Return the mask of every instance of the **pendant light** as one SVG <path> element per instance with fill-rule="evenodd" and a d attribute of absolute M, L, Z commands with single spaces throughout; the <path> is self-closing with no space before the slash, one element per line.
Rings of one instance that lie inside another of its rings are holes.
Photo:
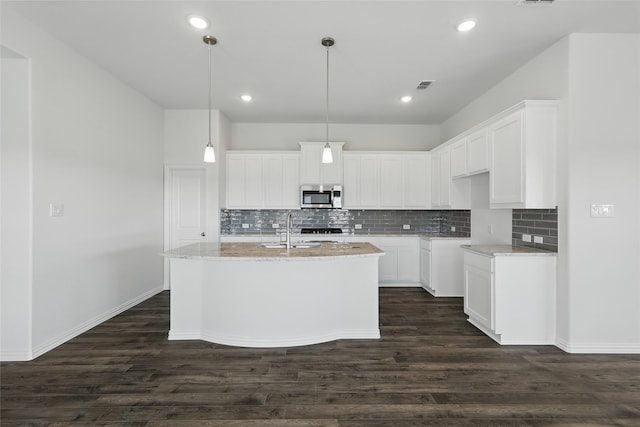
<path fill-rule="evenodd" d="M 326 47 L 326 129 L 325 127 L 326 135 L 325 144 L 323 149 L 322 158 L 322 163 L 333 163 L 333 158 L 331 148 L 329 144 L 329 48 L 335 44 L 335 40 L 330 37 L 325 37 L 321 39 L 321 44 Z"/>
<path fill-rule="evenodd" d="M 212 109 L 211 105 L 212 93 L 212 86 L 211 82 L 212 78 L 211 55 L 211 46 L 217 44 L 217 40 L 214 36 L 208 35 L 203 36 L 203 42 L 208 45 L 209 53 L 209 60 L 208 101 L 208 121 L 209 125 L 208 130 L 208 134 L 209 138 L 205 148 L 204 157 L 204 162 L 209 163 L 215 163 L 216 160 L 215 157 L 214 147 L 211 141 L 211 121 Z"/>

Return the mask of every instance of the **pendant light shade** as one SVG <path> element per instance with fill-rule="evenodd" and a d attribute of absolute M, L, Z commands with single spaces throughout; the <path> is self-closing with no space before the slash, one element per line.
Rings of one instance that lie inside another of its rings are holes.
<path fill-rule="evenodd" d="M 214 37 L 206 34 L 203 38 L 203 42 L 208 45 L 209 55 L 208 80 L 208 125 L 209 123 L 208 132 L 208 136 L 209 138 L 205 148 L 204 157 L 204 162 L 209 163 L 213 163 L 216 161 L 214 147 L 211 141 L 211 126 L 212 106 L 211 108 L 212 100 L 212 85 L 211 81 L 212 69 L 211 63 L 212 63 L 211 57 L 212 55 L 211 50 L 211 46 L 217 44 L 217 39 Z"/>
<path fill-rule="evenodd" d="M 326 121 L 325 134 L 326 132 L 325 144 L 322 155 L 322 163 L 333 163 L 333 158 L 331 148 L 329 144 L 329 48 L 335 44 L 335 40 L 330 37 L 325 37 L 321 40 L 321 44 L 326 47 Z"/>
<path fill-rule="evenodd" d="M 333 158 L 331 148 L 328 143 L 326 143 L 323 149 L 322 156 L 322 163 L 333 163 Z"/>

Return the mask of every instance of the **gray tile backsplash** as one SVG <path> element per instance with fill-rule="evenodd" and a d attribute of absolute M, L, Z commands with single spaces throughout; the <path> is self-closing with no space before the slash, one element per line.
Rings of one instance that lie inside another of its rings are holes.
<path fill-rule="evenodd" d="M 512 242 L 513 246 L 530 247 L 556 252 L 558 251 L 558 227 L 557 208 L 555 209 L 513 209 L 512 214 Z M 532 236 L 532 243 L 522 241 L 522 234 L 528 234 Z M 542 244 L 533 242 L 533 236 L 541 236 L 543 240 Z"/>
<path fill-rule="evenodd" d="M 278 229 L 273 228 L 272 224 L 278 224 L 280 228 L 286 227 L 286 219 L 289 212 L 293 214 L 294 231 L 303 228 L 335 227 L 343 229 L 343 233 L 354 234 L 411 234 L 428 232 L 445 233 L 450 233 L 452 225 L 456 228 L 455 233 L 465 237 L 470 236 L 470 211 L 466 210 L 453 211 L 448 210 L 367 210 L 327 209 L 304 209 L 300 210 L 221 210 L 221 235 L 261 234 L 276 234 Z M 402 227 L 407 224 L 411 226 L 408 231 Z M 356 229 L 356 225 L 361 225 L 361 229 Z M 248 228 L 243 228 L 243 224 L 247 224 Z"/>

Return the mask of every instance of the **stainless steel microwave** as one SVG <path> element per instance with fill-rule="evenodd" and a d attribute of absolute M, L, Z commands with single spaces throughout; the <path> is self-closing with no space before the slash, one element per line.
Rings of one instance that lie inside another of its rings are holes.
<path fill-rule="evenodd" d="M 342 185 L 300 185 L 300 192 L 301 208 L 342 208 L 342 200 L 343 194 Z"/>

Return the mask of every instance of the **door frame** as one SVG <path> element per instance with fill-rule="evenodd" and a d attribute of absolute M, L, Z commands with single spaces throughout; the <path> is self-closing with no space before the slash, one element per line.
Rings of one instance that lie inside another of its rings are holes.
<path fill-rule="evenodd" d="M 206 208 L 208 205 L 208 195 L 207 190 L 208 172 L 206 166 L 192 165 L 165 164 L 163 180 L 164 182 L 164 234 L 163 251 L 169 250 L 172 238 L 171 219 L 172 193 L 173 179 L 175 170 L 204 170 L 205 182 L 204 200 L 202 202 Z M 170 290 L 170 271 L 168 258 L 164 257 L 163 268 L 163 290 Z M 209 228 L 208 213 L 205 214 L 206 226 L 206 232 Z"/>

